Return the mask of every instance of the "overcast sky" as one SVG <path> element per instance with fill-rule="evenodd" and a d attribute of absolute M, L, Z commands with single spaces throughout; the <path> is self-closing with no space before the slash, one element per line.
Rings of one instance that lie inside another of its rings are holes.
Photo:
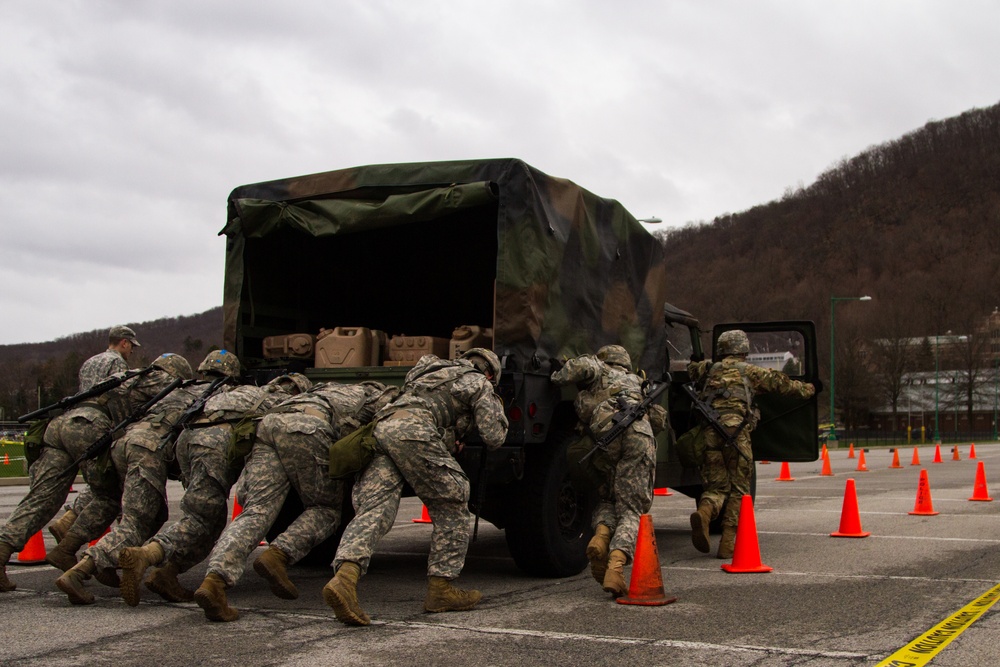
<path fill-rule="evenodd" d="M 120 323 L 199 313 L 222 303 L 225 201 L 237 185 L 372 163 L 513 157 L 623 203 L 636 217 L 660 216 L 666 225 L 682 225 L 748 209 L 806 184 L 839 160 L 938 120 L 1000 102 L 1000 3 L 984 1 L 654 1 L 534 0 L 527 1 L 303 0 L 288 3 L 223 0 L 104 1 L 100 0 L 0 0 L 0 258 L 0 344 L 42 341 Z"/>

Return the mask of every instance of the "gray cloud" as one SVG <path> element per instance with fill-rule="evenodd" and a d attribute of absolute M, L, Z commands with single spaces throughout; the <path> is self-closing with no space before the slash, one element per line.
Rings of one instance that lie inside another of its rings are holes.
<path fill-rule="evenodd" d="M 749 208 L 811 180 L 842 158 L 915 129 L 930 120 L 997 103 L 999 46 L 992 34 L 1000 7 L 982 0 L 947 5 L 929 0 L 902 2 L 689 2 L 505 1 L 490 3 L 304 0 L 284 7 L 267 3 L 174 1 L 66 3 L 38 0 L 0 5 L 0 143 L 0 227 L 8 261 L 0 265 L 3 293 L 0 344 L 41 340 L 122 322 L 193 313 L 221 304 L 224 241 L 215 235 L 225 222 L 225 198 L 236 185 L 369 163 L 514 156 L 621 202 L 639 217 L 655 215 L 675 226 Z"/>

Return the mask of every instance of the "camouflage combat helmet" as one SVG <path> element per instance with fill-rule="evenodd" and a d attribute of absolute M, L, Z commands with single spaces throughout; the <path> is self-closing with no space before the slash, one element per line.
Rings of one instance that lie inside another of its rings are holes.
<path fill-rule="evenodd" d="M 360 383 L 366 394 L 366 405 L 370 407 L 375 412 L 377 412 L 390 403 L 398 396 L 401 391 L 399 387 L 392 385 L 386 385 L 376 381 L 371 380 L 367 380 Z"/>
<path fill-rule="evenodd" d="M 624 368 L 627 370 L 631 370 L 631 360 L 629 355 L 625 348 L 619 345 L 606 345 L 599 349 L 597 353 L 597 358 L 606 363 L 616 365 Z"/>
<path fill-rule="evenodd" d="M 197 370 L 206 373 L 212 373 L 234 377 L 239 377 L 241 370 L 240 362 L 236 356 L 226 350 L 222 349 L 210 352 L 201 363 Z"/>
<path fill-rule="evenodd" d="M 717 340 L 717 350 L 720 356 L 735 355 L 745 355 L 749 354 L 749 341 L 745 332 L 738 329 L 734 329 L 722 333 Z"/>
<path fill-rule="evenodd" d="M 312 382 L 304 375 L 300 373 L 289 373 L 277 377 L 268 382 L 265 386 L 274 389 L 280 388 L 292 394 L 297 394 L 307 392 L 312 386 Z"/>
<path fill-rule="evenodd" d="M 153 361 L 151 366 L 164 371 L 176 378 L 188 380 L 193 378 L 193 372 L 189 363 L 186 358 L 180 355 L 172 353 L 165 353 Z"/>
<path fill-rule="evenodd" d="M 500 362 L 495 353 L 490 350 L 483 348 L 472 348 L 462 354 L 460 358 L 468 360 L 481 372 L 488 376 L 492 384 L 496 386 L 499 380 L 501 373 L 501 367 Z"/>

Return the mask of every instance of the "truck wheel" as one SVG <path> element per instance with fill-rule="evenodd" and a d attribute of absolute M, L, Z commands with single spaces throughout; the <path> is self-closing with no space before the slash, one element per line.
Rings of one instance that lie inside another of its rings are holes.
<path fill-rule="evenodd" d="M 580 573 L 587 565 L 586 546 L 593 533 L 590 525 L 591 515 L 596 499 L 595 492 L 576 489 L 570 480 L 566 458 L 568 443 L 576 437 L 571 432 L 552 438 L 545 445 L 536 445 L 528 449 L 524 479 L 510 489 L 505 535 L 508 548 L 518 567 L 529 575 L 545 577 L 568 577 Z"/>
<path fill-rule="evenodd" d="M 352 486 L 348 485 L 345 489 L 342 505 L 341 521 L 335 534 L 331 536 L 315 547 L 304 557 L 296 563 L 297 566 L 314 567 L 328 567 L 332 563 L 342 535 L 348 522 L 354 517 L 354 510 L 351 498 Z M 294 489 L 290 489 L 287 497 L 278 516 L 267 533 L 266 540 L 271 542 L 287 529 L 292 522 L 302 513 L 304 507 L 298 495 Z"/>

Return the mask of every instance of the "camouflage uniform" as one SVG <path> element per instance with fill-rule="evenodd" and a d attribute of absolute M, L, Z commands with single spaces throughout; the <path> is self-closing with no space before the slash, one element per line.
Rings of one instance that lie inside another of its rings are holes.
<path fill-rule="evenodd" d="M 723 530 L 735 531 L 738 522 L 742 497 L 750 492 L 750 482 L 753 472 L 753 460 L 751 434 L 759 418 L 759 413 L 752 405 L 753 396 L 764 393 L 773 393 L 810 399 L 815 391 L 813 385 L 790 379 L 786 374 L 747 363 L 741 355 L 729 355 L 718 362 L 704 361 L 691 363 L 688 368 L 691 380 L 702 388 L 699 393 L 720 415 L 721 423 L 734 432 L 746 418 L 745 424 L 735 439 L 733 447 L 726 447 L 724 439 L 712 428 L 705 427 L 706 449 L 704 465 L 700 469 L 703 485 L 699 506 L 708 505 L 711 511 L 710 520 L 722 514 Z"/>
<path fill-rule="evenodd" d="M 334 563 L 337 570 L 346 561 L 357 563 L 364 573 L 378 543 L 394 522 L 404 481 L 410 485 L 426 507 L 433 524 L 427 576 L 455 579 L 462 571 L 471 534 L 472 515 L 468 508 L 470 482 L 452 454 L 456 441 L 465 437 L 465 430 L 475 428 L 488 449 L 497 449 L 505 440 L 508 424 L 501 401 L 487 377 L 466 360 L 447 361 L 426 354 L 407 375 L 402 394 L 391 404 L 379 412 L 374 433 L 377 444 L 375 457 L 355 483 L 353 494 L 356 516 L 348 525 L 341 540 Z"/>
<path fill-rule="evenodd" d="M 290 395 L 281 390 L 245 385 L 212 396 L 206 403 L 202 416 L 180 434 L 177 440 L 176 452 L 185 491 L 180 504 L 182 514 L 181 518 L 156 534 L 150 541 L 158 542 L 163 550 L 163 561 L 174 561 L 179 572 L 185 572 L 207 556 L 226 525 L 230 490 L 243 469 L 244 459 L 228 460 L 227 456 L 233 424 L 247 414 L 266 411 Z"/>
<path fill-rule="evenodd" d="M 166 484 L 168 477 L 168 465 L 175 460 L 176 439 L 171 438 L 161 446 L 164 437 L 183 412 L 205 392 L 210 382 L 196 382 L 175 389 L 151 408 L 145 417 L 128 427 L 123 435 L 114 442 L 111 449 L 111 461 L 122 483 L 121 494 L 122 520 L 96 544 L 85 550 L 84 554 L 93 560 L 99 570 L 117 568 L 119 554 L 124 547 L 140 545 L 159 529 L 166 519 Z M 226 391 L 230 387 L 222 386 L 216 392 Z"/>
<path fill-rule="evenodd" d="M 600 498 L 592 518 L 594 528 L 603 525 L 611 530 L 610 550 L 622 551 L 631 560 L 636 544 L 640 516 L 649 511 L 652 504 L 656 445 L 649 417 L 645 415 L 631 424 L 624 434 L 609 444 L 607 454 L 608 465 L 604 484 L 599 489 Z M 611 425 L 611 419 L 619 410 L 617 400 L 622 397 L 629 405 L 643 400 L 642 379 L 625 367 L 605 362 L 593 355 L 584 355 L 568 360 L 550 379 L 558 385 L 576 384 L 581 387 L 575 401 L 575 408 L 584 430 L 596 438 L 601 436 Z"/>
<path fill-rule="evenodd" d="M 29 538 L 53 518 L 66 498 L 78 470 L 71 465 L 91 445 L 127 416 L 131 411 L 148 400 L 175 379 L 163 370 L 155 370 L 145 376 L 133 378 L 100 396 L 86 401 L 52 420 L 45 432 L 41 456 L 29 468 L 29 490 L 0 531 L 0 541 L 21 549 Z M 87 541 L 98 538 L 119 513 L 119 504 L 115 493 L 98 495 L 80 514 L 68 532 Z M 86 461 L 82 466 L 85 479 L 93 488 L 107 489 L 117 487 L 117 482 L 99 474 L 100 456 L 97 461 Z"/>
<path fill-rule="evenodd" d="M 120 352 L 112 349 L 108 349 L 103 352 L 93 356 L 86 360 L 81 367 L 78 375 L 79 383 L 79 391 L 85 391 L 101 381 L 116 373 L 125 372 L 129 369 L 127 362 Z"/>
<path fill-rule="evenodd" d="M 258 426 L 255 443 L 242 474 L 246 492 L 243 510 L 225 530 L 209 557 L 208 573 L 220 577 L 230 587 L 239 580 L 245 570 L 247 558 L 264 537 L 279 513 L 290 489 L 294 488 L 306 509 L 269 545 L 285 553 L 289 564 L 297 562 L 317 545 L 335 533 L 340 523 L 344 483 L 328 478 L 329 448 L 338 438 L 370 420 L 372 414 L 365 411 L 367 396 L 362 386 L 331 383 L 318 384 L 307 392 L 285 400 L 264 417 Z"/>

